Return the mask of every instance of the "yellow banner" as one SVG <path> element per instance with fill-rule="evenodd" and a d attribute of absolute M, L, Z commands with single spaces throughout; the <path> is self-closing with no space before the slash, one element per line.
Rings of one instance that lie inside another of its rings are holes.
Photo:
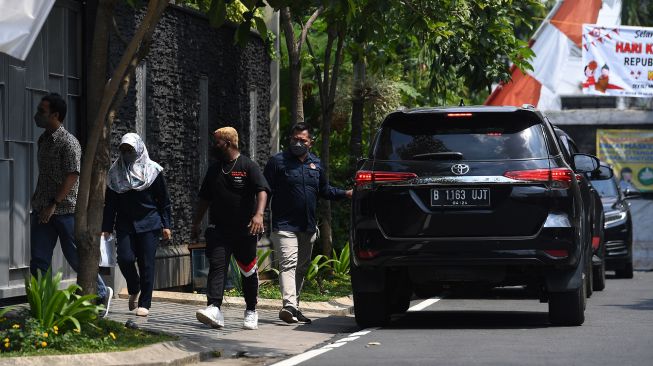
<path fill-rule="evenodd" d="M 653 192 L 653 130 L 631 130 L 597 129 L 596 145 L 597 157 L 601 160 L 611 165 L 619 182 L 620 187 L 623 191 L 627 188 L 645 192 Z"/>

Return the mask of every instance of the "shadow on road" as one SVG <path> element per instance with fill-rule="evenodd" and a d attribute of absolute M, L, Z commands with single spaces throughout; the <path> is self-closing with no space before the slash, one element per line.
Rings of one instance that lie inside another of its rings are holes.
<path fill-rule="evenodd" d="M 274 322 L 280 327 L 284 327 L 293 326 L 295 331 L 309 332 L 314 333 L 334 334 L 357 332 L 359 329 L 353 317 L 337 316 L 330 316 L 314 319 L 313 319 L 311 324 L 298 325 L 289 325 L 280 321 Z M 309 313 L 304 315 L 306 315 L 310 317 Z"/>
<path fill-rule="evenodd" d="M 546 328 L 550 327 L 548 319 L 548 313 L 544 312 L 489 311 L 421 311 L 413 313 L 409 312 L 403 315 L 393 317 L 391 323 L 383 328 L 396 329 L 525 329 Z"/>
<path fill-rule="evenodd" d="M 638 302 L 630 304 L 606 304 L 602 306 L 611 307 L 617 307 L 634 310 L 653 310 L 653 299 L 640 299 L 642 300 L 638 300 Z"/>

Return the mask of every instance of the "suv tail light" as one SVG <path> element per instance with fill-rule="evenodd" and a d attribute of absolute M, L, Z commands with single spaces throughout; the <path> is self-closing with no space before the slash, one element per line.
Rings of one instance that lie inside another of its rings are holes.
<path fill-rule="evenodd" d="M 552 250 L 544 250 L 545 253 L 552 257 L 559 258 L 569 257 L 568 256 L 568 251 L 563 249 L 554 249 Z"/>
<path fill-rule="evenodd" d="M 547 182 L 551 183 L 552 188 L 557 188 L 564 189 L 569 188 L 574 174 L 572 170 L 565 168 L 555 168 L 553 169 L 539 169 L 515 171 L 508 171 L 504 173 L 504 176 L 512 179 L 524 181 Z"/>
<path fill-rule="evenodd" d="M 415 173 L 403 172 L 395 172 L 373 171 L 357 171 L 355 178 L 355 182 L 356 186 L 358 186 L 370 183 L 381 182 L 392 182 L 403 181 L 418 177 Z"/>
<path fill-rule="evenodd" d="M 474 116 L 472 115 L 474 114 L 465 112 L 466 113 L 449 113 L 448 112 L 447 117 L 452 118 L 468 118 Z"/>

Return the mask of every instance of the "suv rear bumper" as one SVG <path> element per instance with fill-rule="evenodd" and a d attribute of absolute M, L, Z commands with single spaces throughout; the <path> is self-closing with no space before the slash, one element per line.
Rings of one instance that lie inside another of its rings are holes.
<path fill-rule="evenodd" d="M 350 242 L 353 243 L 351 250 L 354 264 L 361 267 L 400 267 L 441 265 L 474 266 L 576 266 L 580 255 L 580 246 L 575 238 L 575 230 L 571 228 L 548 228 L 544 227 L 536 235 L 529 237 L 501 238 L 430 238 L 418 239 L 410 238 L 402 239 L 385 237 L 380 230 L 356 230 Z M 556 253 L 545 253 L 550 250 L 566 250 L 566 256 Z"/>

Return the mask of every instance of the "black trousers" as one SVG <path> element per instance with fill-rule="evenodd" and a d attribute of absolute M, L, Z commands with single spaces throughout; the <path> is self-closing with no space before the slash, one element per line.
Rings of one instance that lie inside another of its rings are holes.
<path fill-rule="evenodd" d="M 117 234 L 117 260 L 120 269 L 127 282 L 129 295 L 140 294 L 137 306 L 149 309 L 151 305 L 153 286 L 154 282 L 155 262 L 156 251 L 159 243 L 159 237 L 161 229 L 141 233 L 134 233 L 130 234 L 118 231 Z M 138 265 L 138 272 L 136 268 L 136 262 Z"/>
<path fill-rule="evenodd" d="M 257 236 L 247 235 L 226 235 L 213 228 L 208 228 L 205 233 L 206 241 L 206 255 L 209 262 L 209 270 L 207 282 L 207 301 L 208 305 L 214 305 L 218 307 L 222 305 L 224 291 L 231 255 L 235 257 L 241 277 L 242 287 L 246 304 L 247 310 L 255 310 L 257 302 L 258 292 L 258 284 L 257 261 L 256 253 L 257 247 Z"/>

